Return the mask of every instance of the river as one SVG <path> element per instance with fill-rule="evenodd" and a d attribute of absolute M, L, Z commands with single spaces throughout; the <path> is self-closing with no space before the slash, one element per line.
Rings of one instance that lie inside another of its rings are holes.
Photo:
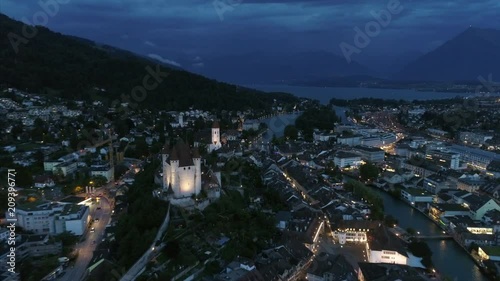
<path fill-rule="evenodd" d="M 459 281 L 485 281 L 489 280 L 480 272 L 480 270 L 474 262 L 456 242 L 452 240 L 426 240 L 433 253 L 432 258 L 434 265 L 442 275 L 450 277 L 454 280 Z M 424 235 L 439 234 L 443 231 L 426 217 L 422 214 L 405 203 L 391 196 L 387 193 L 377 188 L 372 188 L 383 200 L 385 209 L 385 213 L 393 216 L 398 219 L 400 227 L 404 229 L 410 227 Z"/>

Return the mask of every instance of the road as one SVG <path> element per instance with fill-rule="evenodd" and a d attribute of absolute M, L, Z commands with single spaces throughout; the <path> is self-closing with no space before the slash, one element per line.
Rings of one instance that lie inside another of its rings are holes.
<path fill-rule="evenodd" d="M 109 200 L 105 197 L 101 197 L 98 203 L 91 205 L 89 215 L 92 221 L 96 218 L 100 220 L 92 224 L 96 231 L 92 232 L 88 229 L 84 235 L 83 241 L 79 242 L 75 248 L 78 252 L 78 256 L 73 267 L 68 267 L 65 271 L 67 272 L 58 280 L 65 281 L 81 281 L 85 275 L 86 270 L 93 256 L 93 252 L 99 243 L 103 238 L 106 226 L 110 222 L 111 216 L 111 208 Z"/>

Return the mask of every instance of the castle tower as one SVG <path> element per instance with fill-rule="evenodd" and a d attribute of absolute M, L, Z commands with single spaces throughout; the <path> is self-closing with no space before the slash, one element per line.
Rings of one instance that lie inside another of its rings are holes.
<path fill-rule="evenodd" d="M 177 180 L 178 176 L 177 173 L 179 169 L 179 157 L 176 149 L 174 148 L 169 156 L 170 167 L 168 175 L 168 184 L 170 184 L 173 188 L 174 193 L 178 193 L 180 188 Z"/>
<path fill-rule="evenodd" d="M 198 194 L 201 192 L 201 185 L 202 187 L 201 180 L 201 174 L 202 176 L 201 167 L 201 156 L 200 156 L 198 148 L 193 148 L 193 161 L 195 168 L 195 193 Z"/>

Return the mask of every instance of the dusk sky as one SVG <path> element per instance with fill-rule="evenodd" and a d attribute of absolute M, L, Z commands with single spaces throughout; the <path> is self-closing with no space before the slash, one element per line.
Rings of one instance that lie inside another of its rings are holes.
<path fill-rule="evenodd" d="M 202 68 L 204 58 L 223 56 L 229 54 L 239 54 L 257 50 L 270 51 L 308 51 L 323 50 L 340 54 L 339 44 L 343 41 L 353 45 L 354 27 L 364 28 L 373 18 L 370 12 L 387 9 L 388 0 L 219 0 L 219 4 L 234 5 L 219 17 L 212 0 L 65 0 L 66 4 L 61 4 L 58 13 L 49 18 L 47 26 L 54 31 L 86 38 L 136 52 L 145 55 L 151 54 L 157 57 L 176 62 L 183 66 L 196 64 Z M 496 28 L 500 27 L 500 17 L 496 14 L 500 9 L 500 0 L 462 0 L 448 1 L 426 0 L 401 0 L 402 12 L 393 16 L 391 21 L 359 56 L 352 58 L 362 62 L 373 62 L 385 57 L 392 58 L 408 53 L 422 53 L 431 50 L 469 27 Z M 36 1 L 1 0 L 0 12 L 19 20 L 26 16 L 30 21 L 36 12 L 42 9 Z"/>

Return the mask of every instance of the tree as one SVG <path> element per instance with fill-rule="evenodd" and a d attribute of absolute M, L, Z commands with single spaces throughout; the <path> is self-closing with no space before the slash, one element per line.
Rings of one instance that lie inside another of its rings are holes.
<path fill-rule="evenodd" d="M 359 171 L 361 179 L 365 180 L 373 180 L 377 178 L 379 174 L 379 170 L 378 167 L 370 163 L 367 163 L 360 166 Z"/>
<path fill-rule="evenodd" d="M 416 234 L 416 230 L 414 228 L 408 227 L 406 230 L 406 231 L 409 235 L 414 236 Z"/>
<path fill-rule="evenodd" d="M 292 140 L 296 140 L 298 136 L 298 130 L 295 126 L 291 125 L 287 125 L 284 130 L 284 136 Z"/>
<path fill-rule="evenodd" d="M 398 224 L 398 220 L 394 217 L 391 215 L 386 215 L 384 219 L 384 222 L 386 226 L 390 227 L 394 227 Z"/>
<path fill-rule="evenodd" d="M 412 242 L 408 244 L 408 249 L 411 253 L 417 257 L 423 258 L 422 259 L 422 264 L 428 268 L 432 268 L 432 262 L 431 260 L 432 252 L 427 243 L 423 241 L 412 241 Z"/>
<path fill-rule="evenodd" d="M 99 187 L 104 185 L 108 182 L 107 181 L 106 177 L 99 175 L 100 176 L 95 176 L 91 178 L 89 183 L 92 182 L 91 185 Z"/>
<path fill-rule="evenodd" d="M 212 261 L 208 263 L 207 264 L 205 268 L 205 273 L 207 273 L 209 275 L 213 275 L 218 273 L 222 270 L 221 269 L 218 262 L 216 261 Z"/>
<path fill-rule="evenodd" d="M 165 248 L 164 247 L 164 252 L 167 257 L 171 259 L 175 259 L 179 257 L 180 251 L 181 250 L 179 241 L 175 240 L 174 240 L 167 242 L 167 244 Z"/>

